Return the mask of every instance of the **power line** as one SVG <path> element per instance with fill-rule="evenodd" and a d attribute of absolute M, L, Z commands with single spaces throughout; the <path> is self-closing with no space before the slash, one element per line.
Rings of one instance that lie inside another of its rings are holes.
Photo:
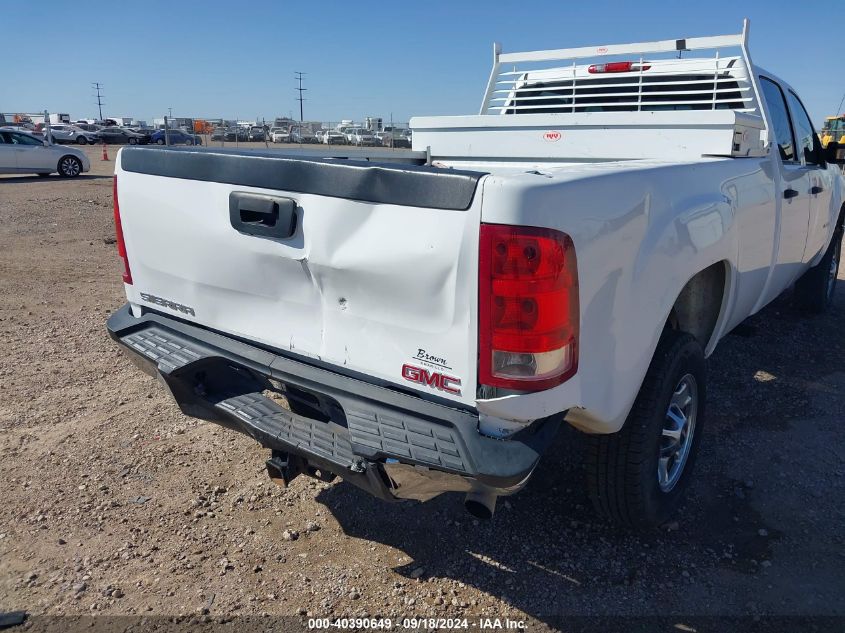
<path fill-rule="evenodd" d="M 92 86 L 96 91 L 97 103 L 99 111 L 99 120 L 103 121 L 102 108 L 103 103 L 102 100 L 101 90 L 103 86 L 98 82 L 93 82 Z"/>
<path fill-rule="evenodd" d="M 303 75 L 307 73 L 296 71 L 295 74 L 299 84 L 298 88 L 294 88 L 299 91 L 299 96 L 297 99 L 300 104 L 300 123 L 302 124 L 304 119 L 303 110 L 303 103 L 305 99 L 303 97 L 303 92 L 308 89 L 302 87 Z"/>

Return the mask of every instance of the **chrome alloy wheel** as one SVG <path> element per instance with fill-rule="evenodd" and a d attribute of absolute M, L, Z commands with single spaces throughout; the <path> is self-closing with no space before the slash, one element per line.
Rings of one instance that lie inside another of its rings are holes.
<path fill-rule="evenodd" d="M 75 157 L 64 157 L 60 164 L 61 173 L 66 176 L 73 177 L 78 176 L 82 168 L 80 163 Z"/>
<path fill-rule="evenodd" d="M 698 387 L 695 377 L 691 374 L 686 374 L 679 381 L 674 391 L 667 411 L 661 436 L 657 473 L 658 483 L 662 492 L 669 493 L 677 484 L 681 477 L 692 445 L 698 408 Z"/>

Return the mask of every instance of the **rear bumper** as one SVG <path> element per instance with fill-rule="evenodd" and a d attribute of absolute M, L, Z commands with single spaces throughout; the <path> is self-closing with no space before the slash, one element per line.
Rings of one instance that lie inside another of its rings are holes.
<path fill-rule="evenodd" d="M 478 413 L 441 404 L 332 371 L 307 361 L 275 352 L 151 311 L 136 319 L 126 305 L 110 317 L 107 326 L 110 335 L 143 370 L 163 380 L 184 413 L 245 433 L 269 449 L 297 456 L 313 468 L 334 473 L 383 499 L 404 498 L 426 499 L 446 491 L 481 491 L 507 495 L 522 488 L 558 430 L 562 416 L 540 421 L 527 430 L 505 441 L 478 434 Z M 304 416 L 279 405 L 270 392 L 280 393 L 310 414 Z"/>

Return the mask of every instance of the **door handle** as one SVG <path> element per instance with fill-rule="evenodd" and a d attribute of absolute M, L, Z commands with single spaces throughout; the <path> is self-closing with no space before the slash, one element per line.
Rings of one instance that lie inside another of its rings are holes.
<path fill-rule="evenodd" d="M 816 195 L 821 193 L 825 190 L 823 186 L 814 186 L 810 188 L 810 192 L 812 195 Z"/>
<path fill-rule="evenodd" d="M 296 203 L 294 199 L 253 194 L 241 192 L 231 192 L 229 198 L 230 222 L 233 228 L 242 233 L 256 236 L 283 239 L 291 237 L 294 233 L 296 228 Z"/>
<path fill-rule="evenodd" d="M 783 197 L 786 199 L 790 199 L 798 196 L 799 195 L 798 191 L 794 189 L 788 188 L 783 193 Z"/>

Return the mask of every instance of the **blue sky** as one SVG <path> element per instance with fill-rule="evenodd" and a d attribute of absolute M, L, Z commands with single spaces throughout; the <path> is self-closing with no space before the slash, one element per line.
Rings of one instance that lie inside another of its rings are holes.
<path fill-rule="evenodd" d="M 490 69 L 492 41 L 501 41 L 504 51 L 532 50 L 740 32 L 742 17 L 751 18 L 751 53 L 754 61 L 786 79 L 798 90 L 818 127 L 825 115 L 833 114 L 845 90 L 845 73 L 841 73 L 842 45 L 834 39 L 844 10 L 841 0 L 790 2 L 784 0 L 675 2 L 527 1 L 522 2 L 441 0 L 378 2 L 363 0 L 298 2 L 257 0 L 241 3 L 146 0 L 142 2 L 42 0 L 32 3 L 39 16 L 24 28 L 5 29 L 0 43 L 0 58 L 6 60 L 0 98 L 0 112 L 40 111 L 69 112 L 74 119 L 97 116 L 91 81 L 104 84 L 105 116 L 129 116 L 149 120 L 172 109 L 174 116 L 200 116 L 249 119 L 298 113 L 293 71 L 305 71 L 305 119 L 328 121 L 373 115 L 405 122 L 412 115 L 476 113 Z"/>

